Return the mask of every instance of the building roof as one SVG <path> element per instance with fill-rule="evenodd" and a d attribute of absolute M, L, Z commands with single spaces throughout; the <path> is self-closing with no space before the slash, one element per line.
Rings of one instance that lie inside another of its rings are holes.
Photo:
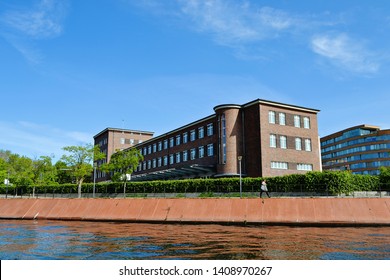
<path fill-rule="evenodd" d="M 349 131 L 351 131 L 357 129 L 362 129 L 374 131 L 379 131 L 381 127 L 367 124 L 362 124 L 360 125 L 359 125 L 351 127 L 345 129 L 328 135 L 320 138 L 322 139 L 319 140 L 323 141 L 340 136 Z"/>
<path fill-rule="evenodd" d="M 218 105 L 214 107 L 214 111 L 221 109 L 229 108 L 237 108 L 237 109 L 249 107 L 254 105 L 257 104 L 269 105 L 287 109 L 291 109 L 303 111 L 313 113 L 317 113 L 321 111 L 317 109 L 316 109 L 299 106 L 283 103 L 277 102 L 261 99 L 258 99 L 251 101 L 242 105 L 234 104 L 224 104 Z"/>
<path fill-rule="evenodd" d="M 148 135 L 153 136 L 154 134 L 154 132 L 147 131 L 135 130 L 128 129 L 116 128 L 106 128 L 94 136 L 94 139 L 105 133 L 109 131 L 117 132 L 121 132 L 137 134 Z"/>

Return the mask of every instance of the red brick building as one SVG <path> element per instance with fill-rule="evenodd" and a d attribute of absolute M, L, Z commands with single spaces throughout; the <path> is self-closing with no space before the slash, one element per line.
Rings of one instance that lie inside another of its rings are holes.
<path fill-rule="evenodd" d="M 105 159 L 95 162 L 97 167 L 104 163 L 109 161 L 111 157 L 117 150 L 121 150 L 132 147 L 152 138 L 154 133 L 153 132 L 133 130 L 114 128 L 107 128 L 94 136 L 94 145 L 98 145 L 100 147 L 100 151 L 106 155 Z M 98 182 L 107 180 L 109 179 L 104 172 L 102 172 L 97 168 L 96 179 Z"/>
<path fill-rule="evenodd" d="M 317 116 L 319 110 L 264 100 L 258 99 L 242 105 L 232 104 L 219 105 L 214 108 L 215 114 L 209 116 L 166 133 L 133 145 L 142 152 L 144 159 L 132 176 L 132 180 L 151 180 L 208 177 L 238 176 L 241 172 L 242 176 L 257 177 L 266 177 L 297 173 L 302 173 L 313 170 L 321 170 L 320 152 L 318 131 Z"/>

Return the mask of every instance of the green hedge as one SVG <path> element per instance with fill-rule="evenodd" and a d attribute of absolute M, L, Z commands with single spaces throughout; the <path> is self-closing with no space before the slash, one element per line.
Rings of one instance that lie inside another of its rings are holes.
<path fill-rule="evenodd" d="M 268 189 L 272 192 L 304 192 L 335 195 L 344 194 L 349 194 L 355 191 L 371 191 L 384 190 L 383 186 L 387 186 L 389 182 L 379 176 L 361 175 L 354 175 L 349 172 L 333 172 L 325 171 L 323 172 L 309 172 L 305 174 L 295 174 L 283 176 L 267 178 Z M 127 194 L 136 193 L 221 193 L 240 192 L 240 179 L 235 177 L 233 178 L 205 179 L 171 180 L 163 181 L 128 182 L 126 190 Z M 65 185 L 47 186 L 35 186 L 35 194 L 46 193 L 60 193 L 64 194 L 77 193 L 77 185 L 71 184 L 63 184 Z M 95 192 L 106 194 L 123 193 L 123 183 L 114 182 L 112 183 L 102 183 L 96 184 Z M 242 178 L 242 192 L 258 192 L 263 178 Z M 33 186 L 23 186 L 16 189 L 18 194 L 31 194 L 33 190 Z M 82 193 L 93 193 L 93 183 L 86 183 L 82 185 Z M 8 194 L 15 194 L 15 187 L 10 186 L 8 190 Z M 4 185 L 0 187 L 0 193 L 5 194 L 6 188 Z"/>

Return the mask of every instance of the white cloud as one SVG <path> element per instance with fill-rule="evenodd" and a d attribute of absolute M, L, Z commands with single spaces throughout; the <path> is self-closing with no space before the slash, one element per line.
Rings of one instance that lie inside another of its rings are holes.
<path fill-rule="evenodd" d="M 314 36 L 311 41 L 311 49 L 317 54 L 326 58 L 336 65 L 341 67 L 349 71 L 359 73 L 376 73 L 379 69 L 379 63 L 375 58 L 374 54 L 369 51 L 358 41 L 351 38 L 345 33 L 339 34 L 323 34 Z"/>
<path fill-rule="evenodd" d="M 83 132 L 61 130 L 47 125 L 21 121 L 13 123 L 0 121 L 0 130 L 2 133 L 2 137 L 0 137 L 0 149 L 6 150 L 10 150 L 11 152 L 26 156 L 31 158 L 38 157 L 42 155 L 48 156 L 53 155 L 55 156 L 55 160 L 59 160 L 62 154 L 64 154 L 62 148 L 66 146 L 77 145 L 82 145 L 86 143 L 93 143 L 93 136 Z"/>
<path fill-rule="evenodd" d="M 22 34 L 29 36 L 35 39 L 53 37 L 60 35 L 63 30 L 62 21 L 65 15 L 66 6 L 63 1 L 47 0 L 42 0 L 35 6 L 29 9 L 25 8 L 21 8 L 17 10 L 6 11 L 1 17 L 1 21 L 5 23 L 10 28 L 18 31 Z"/>
<path fill-rule="evenodd" d="M 257 7 L 247 2 L 225 1 L 220 0 L 212 1 L 203 1 L 194 0 L 190 1 L 179 1 L 182 16 L 189 18 L 198 31 L 208 33 L 212 35 L 219 44 L 240 44 L 260 41 L 275 36 L 275 32 L 282 31 L 293 27 L 297 22 L 295 18 L 284 11 L 275 9 L 270 7 Z"/>
<path fill-rule="evenodd" d="M 49 0 L 41 0 L 39 3 L 32 7 L 21 7 L 6 11 L 0 15 L 0 35 L 22 55 L 25 59 L 34 64 L 40 63 L 43 59 L 43 55 L 40 50 L 35 47 L 35 42 L 42 39 L 53 38 L 61 35 L 63 31 L 63 21 L 65 17 L 67 9 L 67 1 Z"/>
<path fill-rule="evenodd" d="M 280 51 L 280 44 L 270 48 L 265 44 L 274 41 L 278 44 L 289 43 L 293 40 L 297 47 L 303 47 L 309 43 L 312 51 L 332 62 L 333 66 L 355 73 L 371 74 L 378 72 L 380 65 L 380 60 L 374 57 L 379 55 L 368 50 L 361 41 L 351 39 L 347 34 L 337 34 L 325 33 L 321 35 L 312 35 L 330 28 L 335 29 L 340 25 L 348 25 L 347 21 L 339 19 L 342 14 L 337 15 L 325 12 L 320 14 L 314 14 L 294 13 L 268 6 L 263 6 L 257 2 L 225 0 L 179 0 L 171 1 L 143 0 L 139 6 L 152 13 L 180 20 L 180 24 L 192 29 L 200 33 L 208 35 L 218 44 L 232 48 L 239 59 L 262 60 L 271 59 L 278 56 L 275 52 Z M 273 39 L 281 39 L 277 41 Z"/>

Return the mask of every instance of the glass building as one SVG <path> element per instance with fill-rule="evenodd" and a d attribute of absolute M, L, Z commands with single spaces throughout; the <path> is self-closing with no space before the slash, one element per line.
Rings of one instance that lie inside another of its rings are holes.
<path fill-rule="evenodd" d="M 340 131 L 324 137 L 320 138 L 321 146 L 321 154 L 323 170 L 349 170 L 355 174 L 366 174 L 375 175 L 379 174 L 379 169 L 382 165 L 386 167 L 390 166 L 390 129 L 382 130 L 377 126 L 367 125 L 363 124 Z"/>

